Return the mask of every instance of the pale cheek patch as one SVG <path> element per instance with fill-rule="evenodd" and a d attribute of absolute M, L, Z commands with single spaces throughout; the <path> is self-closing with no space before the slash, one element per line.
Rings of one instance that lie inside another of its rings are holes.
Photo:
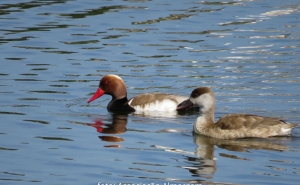
<path fill-rule="evenodd" d="M 167 99 L 162 101 L 155 100 L 157 101 L 153 102 L 144 105 L 132 106 L 138 111 L 167 111 L 165 112 L 175 111 L 177 107 L 177 104 L 173 101 Z"/>
<path fill-rule="evenodd" d="M 210 94 L 207 93 L 203 94 L 199 97 L 197 98 L 192 98 L 190 99 L 193 104 L 198 105 L 198 106 L 202 108 L 201 109 L 202 112 L 206 112 L 210 110 L 214 105 L 214 99 Z"/>

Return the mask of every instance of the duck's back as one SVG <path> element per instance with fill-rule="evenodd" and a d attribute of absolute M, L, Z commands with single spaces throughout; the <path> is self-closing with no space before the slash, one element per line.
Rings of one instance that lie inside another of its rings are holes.
<path fill-rule="evenodd" d="M 253 137 L 258 137 L 265 138 L 273 136 L 281 136 L 290 135 L 292 128 L 299 126 L 299 124 L 291 124 L 284 121 L 278 118 L 266 117 L 247 114 L 230 114 L 223 117 L 215 123 L 214 128 L 219 131 L 222 136 L 222 133 L 228 137 L 232 138 Z"/>

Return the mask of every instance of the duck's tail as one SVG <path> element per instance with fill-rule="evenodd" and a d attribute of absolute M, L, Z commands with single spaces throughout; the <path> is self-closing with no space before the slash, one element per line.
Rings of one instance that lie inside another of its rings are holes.
<path fill-rule="evenodd" d="M 290 125 L 292 129 L 300 126 L 300 124 L 292 124 Z"/>

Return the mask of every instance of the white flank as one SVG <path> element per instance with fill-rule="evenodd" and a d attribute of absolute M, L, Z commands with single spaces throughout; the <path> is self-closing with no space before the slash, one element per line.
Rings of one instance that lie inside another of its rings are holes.
<path fill-rule="evenodd" d="M 168 112 L 175 111 L 177 107 L 177 105 L 174 101 L 167 99 L 166 99 L 162 101 L 155 100 L 157 101 L 153 102 L 140 106 L 140 105 L 136 106 L 132 106 L 138 111 L 164 111 Z M 129 103 L 130 104 L 132 100 L 130 100 Z"/>

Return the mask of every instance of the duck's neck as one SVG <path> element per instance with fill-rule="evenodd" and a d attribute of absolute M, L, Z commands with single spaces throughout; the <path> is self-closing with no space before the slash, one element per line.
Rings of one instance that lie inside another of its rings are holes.
<path fill-rule="evenodd" d="M 214 125 L 214 109 L 213 107 L 209 109 L 208 109 L 201 107 L 199 109 L 199 115 L 195 122 L 194 126 L 195 127 L 193 128 L 198 130 L 204 128 L 209 127 Z"/>
<path fill-rule="evenodd" d="M 107 107 L 108 110 L 111 111 L 120 111 L 133 112 L 136 110 L 128 104 L 128 100 L 126 95 L 124 98 L 118 99 L 117 99 L 113 97 L 111 101 L 109 103 Z"/>

